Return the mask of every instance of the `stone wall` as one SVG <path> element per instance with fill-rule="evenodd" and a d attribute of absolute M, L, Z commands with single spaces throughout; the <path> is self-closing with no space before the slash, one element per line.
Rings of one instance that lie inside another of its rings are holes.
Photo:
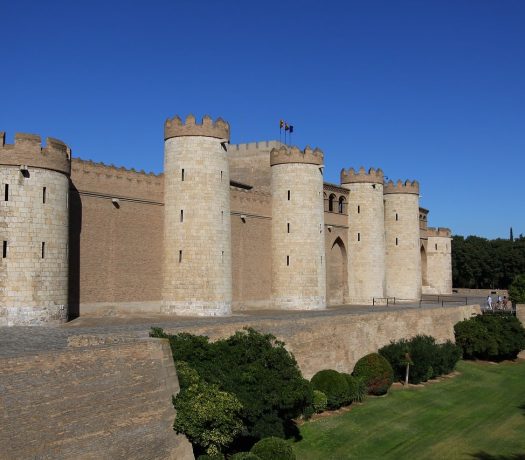
<path fill-rule="evenodd" d="M 156 339 L 145 339 L 108 345 L 89 338 L 77 337 L 71 347 L 58 351 L 0 359 L 2 415 L 0 419 L 0 446 L 2 458 L 17 459 L 37 458 L 48 459 L 111 459 L 115 458 L 138 459 L 193 459 L 192 447 L 187 440 L 174 432 L 172 426 L 175 414 L 170 397 L 180 391 L 168 342 Z"/>
<path fill-rule="evenodd" d="M 335 369 L 341 372 L 351 373 L 358 359 L 367 354 L 376 351 L 393 340 L 412 337 L 418 334 L 427 334 L 433 336 L 440 342 L 454 340 L 453 325 L 480 312 L 479 304 L 459 307 L 409 308 L 398 310 L 353 314 L 344 309 L 333 312 L 318 312 L 314 315 L 303 316 L 297 315 L 272 319 L 243 318 L 225 323 L 206 326 L 181 327 L 167 331 L 174 333 L 184 331 L 207 336 L 213 339 L 225 338 L 246 326 L 252 327 L 260 331 L 274 334 L 279 339 L 285 342 L 287 349 L 293 353 L 305 377 L 310 378 L 318 371 L 324 369 Z"/>

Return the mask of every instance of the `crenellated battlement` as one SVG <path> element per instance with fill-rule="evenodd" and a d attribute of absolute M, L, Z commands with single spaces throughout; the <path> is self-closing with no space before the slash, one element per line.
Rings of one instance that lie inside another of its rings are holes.
<path fill-rule="evenodd" d="M 441 228 L 443 227 L 436 228 L 432 227 L 428 227 L 427 230 L 427 237 L 443 237 L 450 238 L 451 236 L 451 230 L 448 228 Z"/>
<path fill-rule="evenodd" d="M 367 172 L 363 166 L 356 172 L 353 167 L 347 170 L 343 169 L 341 170 L 340 179 L 341 184 L 356 183 L 366 183 L 383 184 L 384 180 L 384 174 L 381 168 L 376 169 L 370 168 Z"/>
<path fill-rule="evenodd" d="M 308 146 L 303 150 L 301 150 L 295 146 L 288 146 L 282 145 L 278 148 L 273 148 L 270 153 L 270 162 L 271 166 L 282 164 L 298 163 L 319 165 L 323 165 L 324 159 L 324 153 L 318 148 L 313 149 Z"/>
<path fill-rule="evenodd" d="M 412 194 L 419 195 L 419 182 L 415 180 L 413 181 L 407 180 L 403 183 L 400 179 L 395 183 L 391 180 L 385 184 L 384 189 L 384 194 Z"/>
<path fill-rule="evenodd" d="M 203 117 L 200 124 L 196 122 L 196 118 L 191 114 L 186 117 L 184 123 L 179 116 L 166 120 L 164 127 L 164 139 L 166 140 L 173 137 L 194 136 L 200 136 L 211 137 L 228 140 L 230 139 L 230 125 L 220 117 L 214 121 L 210 116 L 206 115 Z"/>
<path fill-rule="evenodd" d="M 52 170 L 64 173 L 69 175 L 71 170 L 71 149 L 62 141 L 54 138 L 46 137 L 46 146 L 42 145 L 41 137 L 39 135 L 23 133 L 15 133 L 15 140 L 14 144 L 5 144 L 5 132 L 0 132 L 0 164 L 11 166 L 26 166 Z"/>

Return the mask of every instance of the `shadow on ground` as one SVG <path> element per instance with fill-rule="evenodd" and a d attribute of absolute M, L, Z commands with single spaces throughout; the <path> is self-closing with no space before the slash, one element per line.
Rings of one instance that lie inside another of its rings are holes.
<path fill-rule="evenodd" d="M 483 451 L 481 451 L 470 455 L 472 458 L 478 460 L 525 460 L 525 453 L 508 455 L 493 455 Z"/>

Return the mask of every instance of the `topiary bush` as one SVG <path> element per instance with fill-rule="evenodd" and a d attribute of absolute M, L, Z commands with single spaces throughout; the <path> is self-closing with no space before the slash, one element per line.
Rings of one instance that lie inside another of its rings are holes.
<path fill-rule="evenodd" d="M 320 413 L 326 410 L 327 406 L 327 401 L 328 403 L 327 396 L 322 391 L 318 390 L 313 390 L 313 408 L 315 412 L 316 413 Z"/>
<path fill-rule="evenodd" d="M 506 359 L 515 359 L 521 350 L 525 349 L 525 329 L 519 320 L 514 315 L 478 315 L 474 317 L 457 323 L 454 327 L 456 342 L 461 348 L 463 352 L 463 356 L 468 359 L 480 359 L 498 361 Z"/>
<path fill-rule="evenodd" d="M 347 400 L 349 391 L 347 382 L 344 376 L 335 370 L 321 370 L 314 375 L 311 380 L 311 383 L 314 389 L 323 392 L 327 398 L 327 408 L 331 410 L 340 408 Z"/>
<path fill-rule="evenodd" d="M 352 375 L 356 377 L 362 377 L 367 387 L 368 394 L 377 395 L 381 395 L 386 394 L 393 382 L 394 375 L 393 370 L 389 362 L 382 356 L 377 353 L 371 353 L 359 359 L 354 368 Z"/>
<path fill-rule="evenodd" d="M 268 437 L 259 441 L 251 448 L 250 452 L 254 454 L 262 460 L 295 460 L 296 458 L 291 445 L 281 438 L 273 437 Z"/>

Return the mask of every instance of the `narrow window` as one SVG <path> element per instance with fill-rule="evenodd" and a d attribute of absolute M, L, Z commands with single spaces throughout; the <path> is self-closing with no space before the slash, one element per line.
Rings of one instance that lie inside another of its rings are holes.
<path fill-rule="evenodd" d="M 398 244 L 398 238 L 396 238 L 395 243 L 397 247 Z"/>
<path fill-rule="evenodd" d="M 357 241 L 360 241 L 360 233 L 357 233 Z"/>
<path fill-rule="evenodd" d="M 4 240 L 3 243 L 3 258 L 7 258 L 7 241 Z"/>
<path fill-rule="evenodd" d="M 322 233 L 322 224 L 319 224 L 319 232 Z"/>
<path fill-rule="evenodd" d="M 221 261 L 223 264 L 224 260 L 224 251 L 222 251 L 221 256 Z"/>
<path fill-rule="evenodd" d="M 287 223 L 287 233 L 290 233 L 290 223 Z"/>
<path fill-rule="evenodd" d="M 181 171 L 181 181 L 184 181 L 185 179 L 185 171 L 183 168 Z"/>
<path fill-rule="evenodd" d="M 290 259 L 289 255 L 287 255 L 286 260 L 287 266 L 289 266 Z"/>
<path fill-rule="evenodd" d="M 182 261 L 182 250 L 179 250 L 179 263 L 183 262 Z"/>
<path fill-rule="evenodd" d="M 359 215 L 360 211 L 360 205 L 358 205 L 357 208 L 357 212 Z"/>
<path fill-rule="evenodd" d="M 435 250 L 439 249 L 437 248 L 437 244 L 435 244 Z"/>
<path fill-rule="evenodd" d="M 5 184 L 5 201 L 8 201 L 9 199 L 9 184 Z"/>
<path fill-rule="evenodd" d="M 398 221 L 398 213 L 396 213 L 395 216 L 395 220 Z"/>
<path fill-rule="evenodd" d="M 290 199 L 291 194 L 290 196 L 290 190 L 288 190 L 287 194 L 288 202 Z"/>
<path fill-rule="evenodd" d="M 41 258 L 44 259 L 45 257 L 45 242 L 42 242 L 41 247 Z"/>
<path fill-rule="evenodd" d="M 220 173 L 221 183 L 223 180 L 223 171 L 221 171 Z"/>
<path fill-rule="evenodd" d="M 69 207 L 69 194 L 70 193 L 66 192 L 66 209 L 70 208 Z"/>
<path fill-rule="evenodd" d="M 224 218 L 223 220 L 224 216 L 224 211 L 221 211 L 221 222 L 223 222 Z"/>
<path fill-rule="evenodd" d="M 43 187 L 43 202 L 45 205 L 46 201 L 46 187 Z"/>
<path fill-rule="evenodd" d="M 184 220 L 184 215 L 183 210 L 180 210 L 180 222 L 183 222 Z"/>

